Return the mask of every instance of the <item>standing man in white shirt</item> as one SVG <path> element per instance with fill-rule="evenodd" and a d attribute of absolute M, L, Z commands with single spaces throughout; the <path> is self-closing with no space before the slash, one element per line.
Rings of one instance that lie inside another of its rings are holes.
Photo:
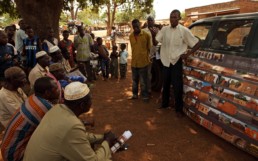
<path fill-rule="evenodd" d="M 181 14 L 179 10 L 173 10 L 170 15 L 170 20 L 171 26 L 163 27 L 161 31 L 156 35 L 156 40 L 162 43 L 161 47 L 161 51 L 160 55 L 163 66 L 163 84 L 162 99 L 162 103 L 160 108 L 169 108 L 170 84 L 172 83 L 174 91 L 175 101 L 175 107 L 178 117 L 183 117 L 183 65 L 182 61 L 197 50 L 199 49 L 200 45 L 200 41 L 193 35 L 189 29 L 178 23 L 181 18 Z M 187 50 L 188 46 L 192 49 Z"/>

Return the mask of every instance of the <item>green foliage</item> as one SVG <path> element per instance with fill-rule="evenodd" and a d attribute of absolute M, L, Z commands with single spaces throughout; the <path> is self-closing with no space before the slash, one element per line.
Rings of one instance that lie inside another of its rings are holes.
<path fill-rule="evenodd" d="M 69 17 L 70 16 L 65 13 L 63 11 L 60 16 L 59 25 L 63 25 L 62 26 L 67 24 Z"/>
<path fill-rule="evenodd" d="M 153 8 L 152 8 L 149 13 L 149 11 L 143 12 L 144 11 L 140 8 L 136 8 L 130 9 L 132 8 L 127 8 L 127 9 L 123 11 L 123 10 L 118 12 L 116 15 L 116 19 L 115 22 L 117 23 L 121 23 L 130 22 L 131 20 L 136 18 L 137 19 L 144 20 L 150 15 L 154 17 L 155 17 L 155 10 L 154 12 Z"/>
<path fill-rule="evenodd" d="M 90 0 L 92 3 L 94 7 L 94 11 L 95 10 L 99 11 L 99 9 L 103 9 L 104 8 L 108 5 L 110 4 L 112 7 L 110 8 L 114 7 L 112 5 L 116 3 L 118 10 L 124 10 L 122 11 L 129 13 L 127 12 L 132 13 L 137 10 L 141 10 L 142 13 L 147 13 L 148 15 L 151 11 L 153 7 L 153 0 Z"/>
<path fill-rule="evenodd" d="M 105 11 L 103 17 L 99 17 L 98 13 L 101 9 L 102 13 L 106 10 L 108 5 L 110 5 L 111 12 L 113 12 L 114 6 L 115 3 L 117 6 L 117 15 L 115 12 L 116 22 L 127 22 L 133 19 L 134 18 L 142 19 L 146 18 L 147 15 L 154 12 L 153 9 L 153 0 L 62 0 L 64 1 L 64 5 L 63 10 L 66 11 L 72 11 L 76 10 L 75 7 L 80 9 L 78 14 L 78 18 L 84 23 L 89 25 L 96 24 L 96 22 L 100 22 L 104 21 L 104 18 L 108 18 Z M 14 0 L 0 0 L 0 15 L 7 14 L 11 15 L 9 16 L 11 17 L 7 16 L 8 21 L 12 21 L 12 18 L 17 18 L 18 16 L 15 3 Z M 63 13 L 62 12 L 60 19 L 60 24 L 62 25 L 66 23 L 71 17 L 69 18 L 67 14 Z M 70 5 L 73 4 L 75 5 Z"/>
<path fill-rule="evenodd" d="M 183 20 L 184 19 L 186 18 L 185 12 L 181 12 L 181 16 Z"/>
<path fill-rule="evenodd" d="M 78 13 L 78 19 L 84 23 L 85 24 L 91 26 L 95 25 L 102 21 L 104 21 L 99 15 L 99 14 L 93 11 L 89 8 L 87 8 Z"/>
<path fill-rule="evenodd" d="M 131 19 L 131 18 L 130 14 L 124 12 L 120 12 L 116 14 L 116 21 L 114 22 L 119 23 L 129 22 Z"/>
<path fill-rule="evenodd" d="M 3 14 L 1 17 L 0 22 L 0 26 L 5 27 L 11 24 L 16 24 L 14 23 L 18 21 L 18 20 L 14 18 L 10 17 L 10 15 L 8 14 Z"/>
<path fill-rule="evenodd" d="M 75 3 L 79 6 L 76 6 L 81 9 L 83 9 L 87 7 L 89 5 L 90 1 L 86 0 L 64 0 L 64 5 L 63 10 L 68 11 L 70 11 L 72 6 L 73 8 L 74 6 L 70 4 Z"/>
<path fill-rule="evenodd" d="M 9 16 L 15 18 L 19 17 L 18 12 L 17 14 L 16 6 L 13 0 L 0 0 L 0 15 L 7 14 L 11 15 Z"/>

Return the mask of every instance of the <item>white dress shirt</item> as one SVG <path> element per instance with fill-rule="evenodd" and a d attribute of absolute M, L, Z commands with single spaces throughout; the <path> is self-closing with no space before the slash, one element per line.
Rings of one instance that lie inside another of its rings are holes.
<path fill-rule="evenodd" d="M 179 59 L 181 55 L 185 53 L 188 47 L 193 47 L 197 44 L 199 40 L 193 35 L 189 29 L 179 24 L 174 28 L 170 26 L 166 26 L 162 28 L 160 32 L 159 31 L 156 37 L 156 40 L 162 44 L 161 46 L 160 57 L 163 65 L 169 68 L 170 64 L 170 63 L 174 65 Z"/>

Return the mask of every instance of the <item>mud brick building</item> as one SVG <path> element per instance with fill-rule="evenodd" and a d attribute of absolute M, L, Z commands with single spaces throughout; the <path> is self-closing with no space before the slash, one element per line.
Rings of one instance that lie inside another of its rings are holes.
<path fill-rule="evenodd" d="M 231 14 L 246 13 L 254 12 L 258 12 L 258 0 L 235 0 L 228 2 L 220 3 L 209 5 L 191 8 L 185 9 L 186 21 L 191 21 L 193 22 L 199 19 L 210 17 L 225 15 Z"/>

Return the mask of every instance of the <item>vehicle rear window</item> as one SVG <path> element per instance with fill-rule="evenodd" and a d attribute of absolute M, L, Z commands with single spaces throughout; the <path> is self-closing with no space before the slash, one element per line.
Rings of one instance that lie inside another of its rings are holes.
<path fill-rule="evenodd" d="M 248 39 L 249 34 L 254 21 L 255 20 L 233 20 L 231 21 L 223 21 L 220 23 L 218 28 L 214 35 L 211 43 L 210 48 L 216 50 L 230 51 L 235 52 L 243 52 L 245 48 L 246 43 Z"/>
<path fill-rule="evenodd" d="M 211 27 L 211 24 L 200 24 L 202 25 L 198 25 L 194 26 L 190 29 L 194 36 L 198 37 L 201 41 L 204 41 L 206 38 Z"/>

